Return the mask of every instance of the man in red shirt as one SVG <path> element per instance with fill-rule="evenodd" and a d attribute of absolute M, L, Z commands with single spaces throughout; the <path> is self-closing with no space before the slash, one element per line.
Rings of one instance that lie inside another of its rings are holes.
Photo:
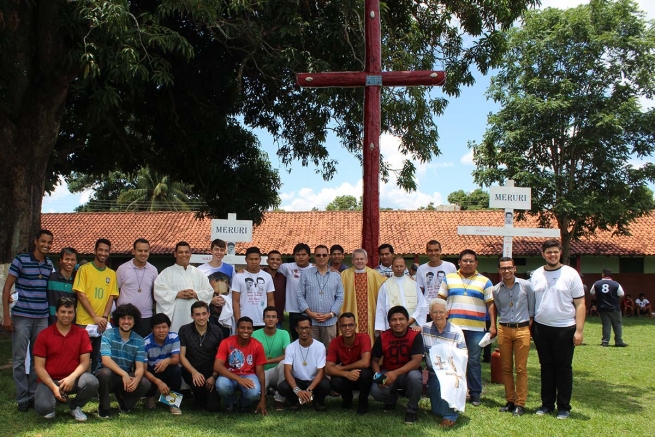
<path fill-rule="evenodd" d="M 37 413 L 45 418 L 50 419 L 54 418 L 56 402 L 68 403 L 71 415 L 78 421 L 82 422 L 87 420 L 87 416 L 82 412 L 82 408 L 98 391 L 98 380 L 90 373 L 86 372 L 89 367 L 92 348 L 88 335 L 85 330 L 76 326 L 72 323 L 75 316 L 75 299 L 68 297 L 61 297 L 56 304 L 56 312 L 57 322 L 45 329 L 38 335 L 34 347 L 35 370 L 39 380 L 35 396 L 35 408 Z M 69 400 L 68 393 L 75 393 L 76 397 Z"/>
<path fill-rule="evenodd" d="M 405 417 L 405 424 L 412 425 L 418 420 L 418 404 L 422 391 L 422 378 L 421 365 L 424 349 L 421 333 L 409 328 L 409 314 L 403 306 L 394 306 L 388 312 L 387 318 L 390 328 L 380 334 L 375 341 L 372 351 L 371 367 L 375 373 L 371 393 L 374 399 L 380 402 L 384 402 L 384 412 L 394 412 L 398 396 L 398 390 L 403 390 L 408 399 Z"/>
<path fill-rule="evenodd" d="M 359 390 L 357 414 L 362 415 L 368 413 L 368 399 L 371 388 L 373 377 L 370 369 L 371 343 L 369 335 L 356 332 L 356 322 L 354 313 L 347 312 L 340 315 L 338 323 L 342 335 L 332 340 L 329 345 L 326 360 L 325 373 L 331 377 L 331 388 L 342 396 L 342 409 L 351 409 L 353 398 L 353 390 Z"/>
<path fill-rule="evenodd" d="M 267 361 L 263 345 L 258 341 L 252 338 L 253 322 L 249 317 L 241 317 L 237 322 L 237 334 L 229 337 L 220 343 L 216 357 L 214 369 L 219 376 L 216 382 L 216 388 L 219 394 L 227 403 L 226 411 L 233 412 L 237 403 L 236 390 L 241 391 L 240 412 L 247 412 L 251 401 L 260 400 L 255 412 L 261 411 L 262 415 L 267 415 L 265 393 L 262 389 L 265 385 L 265 375 L 264 366 Z"/>

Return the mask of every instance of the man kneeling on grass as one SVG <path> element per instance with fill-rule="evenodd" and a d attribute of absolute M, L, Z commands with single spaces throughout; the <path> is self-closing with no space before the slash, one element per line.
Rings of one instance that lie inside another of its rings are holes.
<path fill-rule="evenodd" d="M 373 379 L 374 383 L 371 389 L 371 394 L 376 401 L 384 402 L 384 412 L 389 413 L 395 410 L 399 390 L 403 390 L 408 399 L 404 423 L 412 426 L 418 419 L 418 404 L 421 396 L 423 379 L 422 380 L 421 364 L 424 352 L 424 346 L 420 332 L 409 329 L 409 313 L 403 306 L 395 306 L 390 309 L 387 316 L 390 329 L 384 331 L 376 338 L 372 351 L 371 366 L 375 374 Z"/>
<path fill-rule="evenodd" d="M 127 412 L 151 389 L 151 383 L 144 377 L 146 357 L 143 338 L 133 331 L 134 326 L 140 321 L 140 312 L 133 304 L 124 304 L 117 307 L 113 314 L 114 328 L 106 330 L 103 334 L 101 342 L 101 363 L 95 374 L 99 382 L 99 402 L 98 417 L 103 418 L 109 418 L 110 400 L 110 394 L 114 393 L 119 405 L 120 412 Z"/>
<path fill-rule="evenodd" d="M 55 411 L 56 401 L 70 404 L 70 413 L 78 422 L 86 421 L 87 417 L 82 411 L 82 407 L 97 393 L 98 381 L 92 374 L 86 372 L 89 366 L 92 349 L 89 337 L 85 330 L 76 326 L 72 322 L 75 316 L 75 299 L 68 297 L 60 297 L 56 303 L 56 323 L 41 331 L 37 338 L 33 349 L 35 360 L 34 366 L 39 380 L 36 390 L 35 399 L 35 408 L 37 413 L 45 418 L 50 419 L 55 418 Z M 68 400 L 68 393 L 77 394 L 74 398 Z"/>
<path fill-rule="evenodd" d="M 170 331 L 171 321 L 165 313 L 158 313 L 151 318 L 151 326 L 152 332 L 144 339 L 147 362 L 145 377 L 151 383 L 151 387 L 147 394 L 146 408 L 153 409 L 157 406 L 155 395 L 169 395 L 171 391 L 180 393 L 182 378 L 180 363 L 180 341 L 177 333 Z M 182 415 L 181 411 L 178 407 L 170 406 L 168 411 L 173 415 Z"/>

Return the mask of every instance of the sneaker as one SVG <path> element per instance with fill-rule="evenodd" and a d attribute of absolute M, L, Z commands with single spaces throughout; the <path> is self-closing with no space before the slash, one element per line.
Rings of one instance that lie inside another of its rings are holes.
<path fill-rule="evenodd" d="M 394 411 L 396 407 L 396 404 L 394 403 L 392 404 L 385 404 L 383 408 L 383 410 L 385 413 L 389 413 Z"/>
<path fill-rule="evenodd" d="M 55 418 L 56 413 L 54 412 L 56 411 L 53 411 L 43 416 L 43 418 L 47 419 L 51 419 Z"/>
<path fill-rule="evenodd" d="M 609 344 L 604 342 L 599 346 L 605 347 L 609 347 Z"/>
<path fill-rule="evenodd" d="M 513 416 L 522 416 L 524 413 L 524 407 L 522 406 L 516 406 L 513 412 Z"/>
<path fill-rule="evenodd" d="M 285 408 L 284 403 L 283 401 L 276 400 L 274 403 L 275 411 L 284 411 Z"/>
<path fill-rule="evenodd" d="M 557 415 L 557 419 L 563 419 L 561 420 L 568 419 L 570 416 L 570 412 L 567 410 L 558 410 Z"/>
<path fill-rule="evenodd" d="M 109 410 L 100 409 L 99 407 L 98 412 L 98 414 L 97 412 L 99 418 L 103 419 L 107 419 L 110 418 Z"/>
<path fill-rule="evenodd" d="M 418 414 L 413 412 L 406 412 L 404 420 L 405 425 L 414 425 L 415 423 L 418 419 Z"/>
<path fill-rule="evenodd" d="M 499 412 L 510 412 L 514 411 L 515 407 L 514 403 L 512 402 L 507 402 L 505 406 L 501 407 L 499 410 Z"/>
<path fill-rule="evenodd" d="M 267 390 L 267 396 L 268 396 L 272 397 L 275 396 L 276 392 L 275 388 L 271 387 L 270 386 Z"/>
<path fill-rule="evenodd" d="M 27 402 L 20 402 L 22 403 L 18 403 L 18 411 L 23 412 L 27 412 L 29 408 L 29 403 Z"/>
<path fill-rule="evenodd" d="M 122 414 L 127 414 L 131 412 L 131 410 L 127 408 L 126 407 L 123 400 L 122 396 L 116 395 L 115 396 L 115 397 L 119 406 L 119 413 Z"/>
<path fill-rule="evenodd" d="M 617 347 L 626 347 L 629 345 L 625 343 L 620 343 L 615 345 Z"/>
<path fill-rule="evenodd" d="M 147 397 L 144 404 L 145 408 L 150 409 L 155 409 L 156 407 L 156 402 L 154 397 Z"/>
<path fill-rule="evenodd" d="M 480 398 L 471 398 L 471 404 L 476 407 L 481 405 L 482 403 Z"/>
<path fill-rule="evenodd" d="M 76 407 L 75 409 L 71 409 L 70 412 L 71 416 L 77 421 L 79 422 L 83 422 L 87 420 L 87 417 L 80 407 Z"/>
<path fill-rule="evenodd" d="M 536 415 L 541 416 L 547 415 L 553 412 L 554 411 L 553 408 L 542 406 L 535 412 Z"/>
<path fill-rule="evenodd" d="M 171 415 L 175 415 L 177 416 L 182 415 L 182 413 L 181 409 L 174 406 L 170 406 L 169 408 L 169 412 Z"/>

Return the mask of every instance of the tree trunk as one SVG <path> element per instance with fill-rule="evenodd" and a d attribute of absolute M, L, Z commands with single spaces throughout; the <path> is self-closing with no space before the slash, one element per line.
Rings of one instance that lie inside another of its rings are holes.
<path fill-rule="evenodd" d="M 6 89 L 1 91 L 8 97 L 0 109 L 0 148 L 3 157 L 0 161 L 0 202 L 3 206 L 0 215 L 0 264 L 9 263 L 18 252 L 27 250 L 40 225 L 41 208 L 48 162 L 57 140 L 68 90 L 76 74 L 63 66 L 66 49 L 60 26 L 60 7 L 64 2 L 57 0 L 42 0 L 33 2 L 20 1 L 11 3 L 15 10 L 3 10 L 4 15 L 15 14 L 18 24 L 8 35 L 9 41 L 0 58 L 0 70 L 11 79 Z"/>
<path fill-rule="evenodd" d="M 569 265 L 571 249 L 572 237 L 573 234 L 570 231 L 568 227 L 568 220 L 564 217 L 560 219 L 558 216 L 558 225 L 560 229 L 561 240 L 562 250 L 561 262 L 565 265 Z"/>

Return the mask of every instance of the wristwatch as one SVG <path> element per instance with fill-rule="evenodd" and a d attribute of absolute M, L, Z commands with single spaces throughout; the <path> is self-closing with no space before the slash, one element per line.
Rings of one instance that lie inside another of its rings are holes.
<path fill-rule="evenodd" d="M 301 390 L 301 389 L 298 385 L 297 387 L 293 389 L 293 393 L 297 395 Z"/>

